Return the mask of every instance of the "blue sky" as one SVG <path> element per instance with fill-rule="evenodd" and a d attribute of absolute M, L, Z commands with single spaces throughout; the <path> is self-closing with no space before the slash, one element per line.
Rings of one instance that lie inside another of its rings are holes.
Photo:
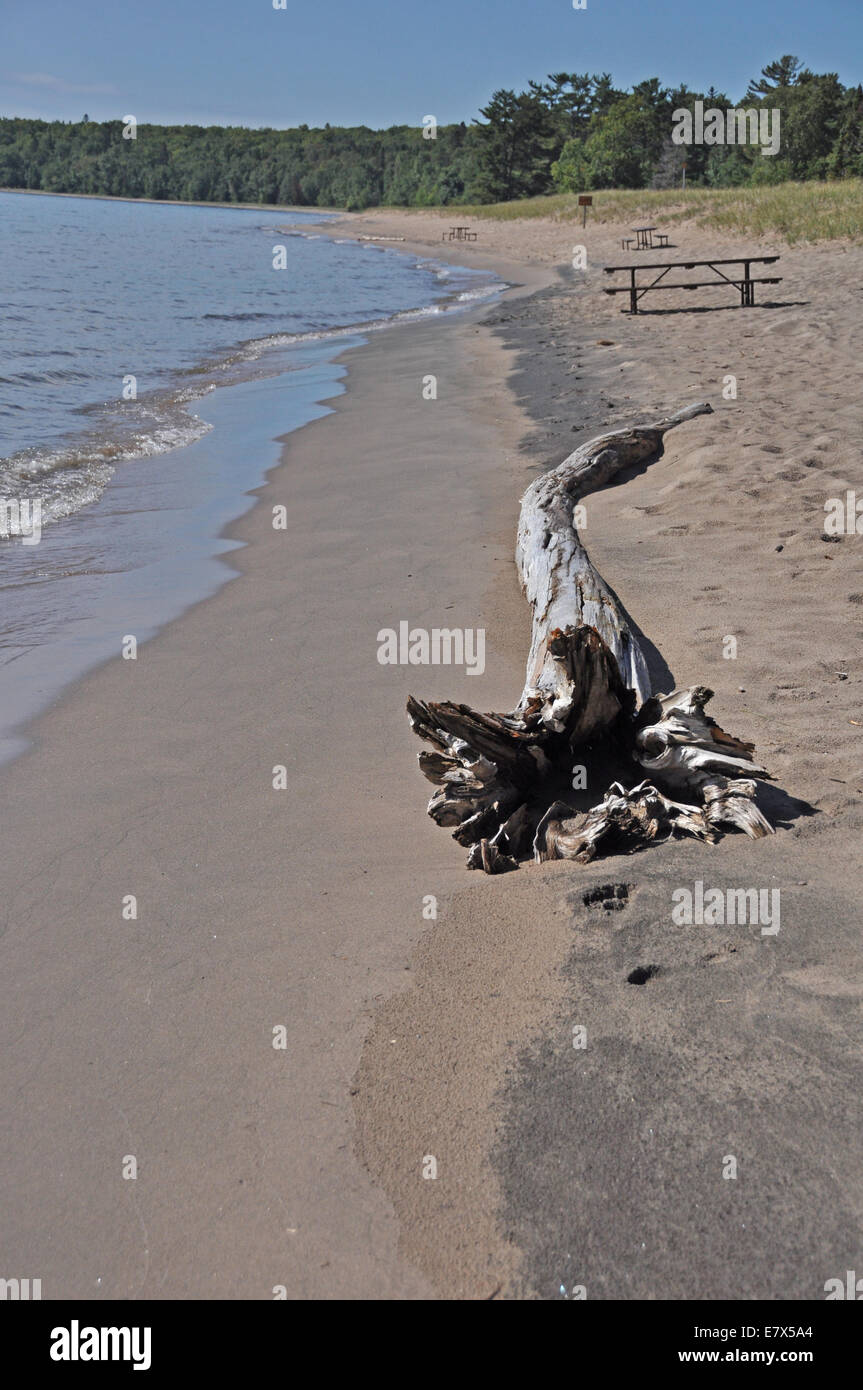
<path fill-rule="evenodd" d="M 587 10 L 574 11 L 571 0 L 288 0 L 284 11 L 265 0 L 0 0 L 0 114 L 79 120 L 85 111 L 95 120 L 135 115 L 139 121 L 287 126 L 301 124 L 418 124 L 427 113 L 444 122 L 474 117 L 496 87 L 521 87 L 551 71 L 610 71 L 619 87 L 656 75 L 668 86 L 685 80 L 692 88 L 718 87 L 736 101 L 766 62 L 791 51 L 815 71 L 836 71 L 845 83 L 863 81 L 863 0 L 587 0 Z"/>

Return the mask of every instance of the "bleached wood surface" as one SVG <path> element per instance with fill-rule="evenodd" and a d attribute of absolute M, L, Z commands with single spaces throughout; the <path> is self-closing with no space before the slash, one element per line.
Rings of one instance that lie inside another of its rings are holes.
<path fill-rule="evenodd" d="M 698 402 L 655 424 L 606 433 L 579 447 L 557 467 L 536 480 L 522 496 L 515 561 L 532 614 L 532 635 L 523 693 L 509 714 L 481 714 L 462 704 L 407 701 L 412 727 L 434 750 L 420 754 L 420 769 L 438 788 L 427 809 L 438 824 L 454 827 L 454 838 L 471 848 L 467 865 L 495 873 L 514 868 L 531 846 L 536 860 L 562 856 L 585 862 L 611 847 L 626 848 L 676 832 L 714 841 L 722 824 L 732 824 L 754 837 L 772 831 L 755 804 L 755 778 L 768 775 L 752 758 L 753 746 L 724 733 L 703 710 L 712 693 L 702 686 L 653 698 L 646 659 L 618 603 L 592 564 L 578 534 L 577 510 L 583 498 L 607 485 L 621 471 L 659 455 L 665 432 L 712 409 Z M 559 797 L 561 787 L 581 749 L 606 741 L 617 753 L 622 749 L 652 777 L 628 790 L 616 780 L 599 803 L 581 816 Z M 680 793 L 697 799 L 692 803 L 673 800 Z"/>

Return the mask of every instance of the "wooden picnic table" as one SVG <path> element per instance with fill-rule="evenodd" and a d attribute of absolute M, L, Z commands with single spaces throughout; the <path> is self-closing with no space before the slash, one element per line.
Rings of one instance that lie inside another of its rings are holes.
<path fill-rule="evenodd" d="M 667 248 L 669 243 L 669 234 L 660 232 L 655 228 L 643 228 L 642 232 L 651 234 L 649 244 L 647 241 L 636 245 L 636 250 L 641 249 L 654 249 L 654 247 L 661 249 Z M 622 248 L 627 251 L 633 246 L 633 238 L 622 238 Z M 653 235 L 654 231 L 656 235 L 654 242 Z"/>
<path fill-rule="evenodd" d="M 636 245 L 636 249 L 653 249 L 653 244 L 652 233 L 658 230 L 656 226 L 643 226 L 630 229 L 636 233 L 637 240 Z"/>
<path fill-rule="evenodd" d="M 446 233 L 442 233 L 442 239 L 472 241 L 477 239 L 477 233 L 471 232 L 468 225 L 461 225 L 459 226 L 451 226 L 448 238 Z"/>
<path fill-rule="evenodd" d="M 772 264 L 779 260 L 779 255 L 765 256 L 746 255 L 738 257 L 688 262 L 659 263 L 604 267 L 604 273 L 610 274 L 621 271 L 630 272 L 630 282 L 629 286 L 604 288 L 607 294 L 630 293 L 630 313 L 638 314 L 638 302 L 646 293 L 654 289 L 691 289 L 715 286 L 725 283 L 733 285 L 741 294 L 741 307 L 755 306 L 754 287 L 756 283 L 776 284 L 781 282 L 781 277 L 753 277 L 750 272 L 751 265 Z M 669 270 L 678 269 L 689 270 L 703 267 L 709 268 L 720 278 L 705 281 L 689 282 L 669 282 L 664 280 Z M 661 272 L 648 284 L 638 284 L 635 273 L 640 270 L 657 270 Z M 722 266 L 743 266 L 743 274 L 724 273 Z"/>

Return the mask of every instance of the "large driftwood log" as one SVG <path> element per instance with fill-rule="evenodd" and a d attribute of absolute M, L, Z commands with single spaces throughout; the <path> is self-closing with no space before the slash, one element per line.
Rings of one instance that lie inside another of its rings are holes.
<path fill-rule="evenodd" d="M 419 754 L 420 769 L 437 788 L 427 812 L 469 850 L 468 866 L 493 873 L 513 869 L 532 848 L 534 859 L 568 858 L 587 863 L 603 849 L 629 849 L 672 834 L 690 834 L 713 843 L 722 825 L 731 824 L 756 838 L 772 831 L 755 803 L 755 780 L 769 775 L 753 759 L 754 747 L 725 733 L 704 711 L 712 692 L 702 686 L 653 697 L 646 659 L 617 601 L 592 565 L 578 535 L 574 512 L 583 497 L 602 488 L 623 469 L 659 456 L 665 431 L 712 408 L 699 402 L 652 426 L 622 430 L 592 439 L 529 487 L 522 500 L 516 554 L 521 583 L 534 615 L 524 690 L 516 708 L 508 714 L 479 713 L 464 704 L 407 702 L 413 730 L 433 748 Z M 615 778 L 601 802 L 580 815 L 561 795 L 570 785 L 571 768 L 589 755 L 617 768 L 624 777 L 633 760 L 651 777 L 628 790 Z"/>

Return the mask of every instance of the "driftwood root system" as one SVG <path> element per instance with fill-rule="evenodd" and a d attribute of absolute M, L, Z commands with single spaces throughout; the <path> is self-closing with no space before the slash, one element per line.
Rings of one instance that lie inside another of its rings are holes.
<path fill-rule="evenodd" d="M 645 656 L 617 600 L 594 568 L 579 537 L 576 510 L 585 496 L 606 486 L 621 471 L 659 456 L 666 431 L 712 408 L 699 402 L 653 426 L 625 429 L 593 439 L 531 485 L 522 498 L 515 556 L 523 589 L 532 611 L 532 636 L 524 688 L 515 709 L 506 714 L 477 712 L 465 704 L 422 702 L 410 696 L 407 707 L 413 729 L 430 747 L 419 754 L 420 770 L 436 786 L 427 813 L 469 851 L 468 866 L 493 874 L 516 869 L 520 860 L 570 859 L 584 864 L 608 852 L 628 852 L 673 835 L 689 835 L 712 843 L 730 826 L 757 838 L 773 831 L 756 804 L 756 779 L 768 777 L 749 743 L 726 733 L 705 711 L 712 692 L 703 686 L 653 695 Z M 613 770 L 616 775 L 599 801 L 580 810 L 572 805 L 575 767 L 589 768 L 588 785 Z"/>

